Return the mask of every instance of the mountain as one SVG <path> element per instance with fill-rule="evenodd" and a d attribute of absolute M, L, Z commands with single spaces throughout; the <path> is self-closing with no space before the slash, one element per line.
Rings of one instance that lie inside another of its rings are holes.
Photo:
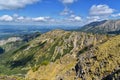
<path fill-rule="evenodd" d="M 20 41 L 21 41 L 23 40 L 19 37 L 11 37 L 5 40 L 0 40 L 0 46 L 4 45 L 8 43 Z"/>
<path fill-rule="evenodd" d="M 119 34 L 120 32 L 120 20 L 105 20 L 101 21 L 93 22 L 83 26 L 80 30 L 81 31 L 87 32 L 100 33 L 104 33 L 115 34 Z"/>
<path fill-rule="evenodd" d="M 27 73 L 26 78 L 30 79 L 45 80 L 50 80 L 48 79 L 55 80 L 77 80 L 75 79 L 82 80 L 119 80 L 120 78 L 120 60 L 119 62 L 120 56 L 120 35 L 116 35 L 118 36 L 115 36 L 105 39 L 105 42 L 104 40 L 98 44 L 97 44 L 92 47 L 90 46 L 92 45 L 86 46 L 85 45 L 82 49 L 78 49 L 78 52 L 74 52 L 78 55 L 75 57 L 74 58 L 71 54 L 67 54 L 54 62 L 55 63 L 51 63 L 45 66 L 44 65 L 42 66 L 37 67 L 37 70 L 36 67 L 34 71 L 34 69 L 32 69 Z M 78 57 L 78 63 L 76 60 Z M 100 38 L 99 39 L 100 41 Z M 78 41 L 79 43 L 79 40 Z"/>
<path fill-rule="evenodd" d="M 9 74 L 9 75 L 14 73 L 15 71 L 17 72 L 19 72 L 15 70 L 17 69 L 15 69 L 14 71 L 10 68 L 8 67 L 10 66 L 6 65 L 8 63 L 5 63 L 9 60 L 10 56 L 14 53 L 13 52 L 25 44 L 29 43 L 27 42 L 33 40 L 34 39 L 38 36 L 40 36 L 40 33 L 36 32 L 35 33 L 23 35 L 21 35 L 18 37 L 13 36 L 15 37 L 9 37 L 8 39 L 0 40 L 0 74 Z M 21 71 L 19 70 L 18 68 L 19 71 Z"/>
<path fill-rule="evenodd" d="M 36 71 L 41 66 L 45 66 L 49 64 L 56 63 L 57 60 L 60 61 L 59 58 L 60 60 L 63 56 L 63 61 L 64 61 L 66 55 L 70 55 L 71 57 L 68 56 L 68 59 L 72 59 L 71 64 L 72 65 L 68 65 L 67 70 L 74 66 L 76 61 L 76 56 L 78 56 L 78 54 L 77 53 L 85 47 L 92 47 L 97 44 L 101 43 L 107 40 L 108 37 L 105 35 L 95 35 L 88 33 L 78 32 L 74 32 L 59 30 L 56 30 L 43 34 L 32 40 L 27 43 L 25 43 L 21 46 L 16 49 L 14 49 L 8 52 L 3 54 L 0 62 L 1 66 L 0 67 L 0 71 L 2 74 L 13 75 L 18 75 L 18 74 L 22 76 L 27 73 L 27 71 L 31 70 Z M 64 64 L 64 67 L 61 69 L 65 70 L 63 69 L 67 66 Z M 68 61 L 66 59 L 65 62 L 62 62 L 65 63 Z M 60 66 L 59 63 L 58 65 Z"/>
<path fill-rule="evenodd" d="M 90 49 L 91 50 L 87 51 L 83 54 L 79 55 L 79 61 L 76 65 L 77 75 L 79 77 L 83 80 L 119 80 L 120 78 L 120 56 L 119 58 L 120 54 L 120 35 L 116 36 L 111 38 L 107 41 L 106 42 L 95 47 Z"/>
<path fill-rule="evenodd" d="M 101 34 L 96 34 L 80 32 L 70 31 L 58 30 L 54 30 L 43 34 L 42 34 L 33 39 L 29 41 L 28 41 L 15 49 L 12 49 L 11 51 L 4 53 L 0 56 L 0 73 L 2 76 L 0 75 L 0 78 L 6 78 L 3 80 L 7 80 L 7 78 L 9 78 L 14 79 L 14 75 L 15 76 L 15 80 L 19 80 L 19 77 L 23 79 L 20 80 L 28 79 L 26 80 L 74 80 L 78 79 L 83 80 L 97 80 L 101 79 L 106 80 L 114 79 L 112 78 L 116 79 L 120 77 L 119 73 L 120 73 L 119 69 L 120 65 L 119 58 L 120 60 L 120 35 L 116 35 L 112 36 Z"/>
<path fill-rule="evenodd" d="M 35 32 L 35 33 L 26 34 L 12 37 L 10 37 L 6 39 L 0 40 L 0 53 L 7 52 L 10 50 L 15 49 L 20 46 L 32 40 L 41 35 L 39 32 Z"/>

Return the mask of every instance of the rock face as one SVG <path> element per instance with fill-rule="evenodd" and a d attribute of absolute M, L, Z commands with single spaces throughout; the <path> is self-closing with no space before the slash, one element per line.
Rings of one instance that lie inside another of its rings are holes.
<path fill-rule="evenodd" d="M 83 54 L 82 53 L 79 57 L 79 62 L 75 65 L 77 66 L 76 68 L 77 76 L 83 80 L 119 80 L 120 78 L 120 56 L 119 58 L 120 54 L 120 36 L 115 36 L 117 37 L 112 38 L 106 42 L 102 44 L 97 46 L 96 48 L 92 48 L 88 51 Z"/>
<path fill-rule="evenodd" d="M 118 70 L 116 70 L 102 79 L 103 80 L 120 80 L 120 69 Z"/>
<path fill-rule="evenodd" d="M 105 21 L 93 22 L 84 26 L 79 30 L 87 32 L 100 33 L 104 33 L 115 34 L 119 34 L 120 32 L 120 20 L 103 20 Z"/>
<path fill-rule="evenodd" d="M 8 43 L 17 42 L 17 41 L 21 41 L 23 40 L 19 37 L 11 37 L 6 40 L 0 40 L 0 46 L 4 45 Z"/>

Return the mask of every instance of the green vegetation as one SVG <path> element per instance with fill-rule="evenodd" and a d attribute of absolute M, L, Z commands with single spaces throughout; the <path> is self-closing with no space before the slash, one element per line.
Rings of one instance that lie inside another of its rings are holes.
<path fill-rule="evenodd" d="M 92 44 L 88 46 L 86 46 L 77 53 L 77 57 L 78 56 L 83 53 L 85 53 L 85 52 L 90 50 L 93 46 L 93 44 Z"/>
<path fill-rule="evenodd" d="M 12 48 L 9 47 L 9 50 L 0 56 L 1 61 L 0 62 L 0 74 L 11 75 L 20 74 L 23 76 L 25 75 L 23 74 L 29 73 L 28 71 L 35 73 L 39 72 L 39 71 L 41 67 L 45 69 L 45 73 L 47 73 L 47 70 L 50 70 L 48 71 L 53 73 L 51 73 L 50 77 L 54 75 L 54 76 L 58 74 L 57 73 L 61 74 L 69 72 L 69 70 L 75 66 L 76 60 L 79 55 L 89 52 L 90 49 L 91 51 L 91 48 L 95 48 L 100 45 L 106 43 L 106 42 L 109 38 L 109 36 L 103 35 L 98 35 L 88 33 L 78 32 L 72 32 L 60 30 L 56 30 L 44 34 L 28 42 L 19 43 L 23 45 L 21 46 L 20 44 L 17 48 L 17 42 L 15 43 L 10 43 L 4 46 L 4 48 L 8 48 L 7 46 L 14 46 L 16 47 Z M 99 58 L 95 56 L 91 59 L 97 59 Z M 55 70 L 52 72 L 51 69 L 46 69 L 49 68 L 51 68 Z M 94 63 L 96 67 L 98 64 L 98 63 Z M 95 69 L 93 68 L 95 67 L 91 68 L 91 71 Z M 37 77 L 35 76 L 30 76 L 33 77 Z M 88 63 L 89 65 L 89 62 L 85 62 Z M 75 73 L 76 72 L 72 73 L 75 74 Z M 116 45 L 119 46 L 120 46 L 120 45 Z M 99 56 L 101 56 L 100 54 Z M 58 71 L 57 69 L 58 67 Z M 51 67 L 52 66 L 54 67 Z M 58 72 L 59 71 L 61 72 Z"/>
<path fill-rule="evenodd" d="M 46 60 L 42 62 L 41 65 L 48 65 L 49 63 L 50 62 Z"/>
<path fill-rule="evenodd" d="M 34 72 L 38 70 L 40 66 L 41 65 L 37 65 L 37 66 L 32 67 L 32 71 Z"/>
<path fill-rule="evenodd" d="M 83 71 L 84 71 L 84 75 L 83 76 L 81 72 L 81 74 L 83 78 L 87 80 L 89 76 L 89 78 L 90 80 L 95 79 L 95 80 L 100 79 L 100 80 L 104 77 L 113 73 L 115 72 L 113 71 L 118 71 L 120 68 L 119 69 L 120 63 L 120 46 L 119 48 L 120 40 L 120 35 L 113 37 L 106 42 L 101 44 L 96 47 L 98 48 L 91 48 L 90 51 L 86 52 L 85 53 L 80 55 L 79 59 L 80 59 L 78 64 L 80 65 L 78 66 L 85 66 L 82 68 L 78 68 Z M 108 77 L 111 79 L 111 76 Z M 82 58 L 82 62 L 81 60 Z"/>
<path fill-rule="evenodd" d="M 14 54 L 21 50 L 26 49 L 29 45 L 30 44 L 25 44 L 21 46 L 19 46 L 21 47 L 17 49 L 12 53 Z"/>

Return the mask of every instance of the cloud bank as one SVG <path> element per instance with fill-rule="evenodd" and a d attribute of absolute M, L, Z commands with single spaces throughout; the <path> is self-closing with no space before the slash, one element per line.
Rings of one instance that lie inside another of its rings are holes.
<path fill-rule="evenodd" d="M 21 16 L 17 14 L 11 15 L 8 14 L 0 16 L 0 22 L 4 24 L 9 23 L 15 24 L 13 23 L 20 24 L 28 24 L 43 25 L 75 25 L 80 26 L 94 21 L 98 21 L 106 19 L 110 17 L 120 17 L 120 13 L 116 14 L 114 14 L 115 10 L 115 9 L 112 8 L 107 5 L 103 4 L 96 5 L 92 5 L 89 9 L 89 14 L 84 17 L 79 16 L 81 15 L 76 15 L 74 14 L 76 13 L 71 10 L 70 9 L 67 5 L 71 4 L 70 5 L 77 1 L 78 0 L 58 0 L 62 2 L 62 4 L 66 5 L 64 8 L 64 9 L 60 14 L 62 15 L 58 15 L 61 17 L 59 18 L 54 18 L 51 16 L 41 16 L 35 17 L 25 16 Z M 0 10 L 6 9 L 9 10 L 21 8 L 25 7 L 27 5 L 35 3 L 39 1 L 42 1 L 40 0 L 15 0 L 13 3 L 13 0 L 8 0 L 8 3 L 5 2 L 5 0 L 1 0 L 0 3 Z"/>
<path fill-rule="evenodd" d="M 0 21 L 12 21 L 13 19 L 14 18 L 8 15 L 4 15 L 0 17 Z"/>
<path fill-rule="evenodd" d="M 107 5 L 93 5 L 90 9 L 90 15 L 97 16 L 104 16 L 112 14 L 115 10 L 111 8 Z"/>
<path fill-rule="evenodd" d="M 71 4 L 75 2 L 76 1 L 78 0 L 59 0 L 64 4 Z"/>
<path fill-rule="evenodd" d="M 27 5 L 35 3 L 39 1 L 41 0 L 13 0 L 15 1 L 11 0 L 6 0 L 8 1 L 4 0 L 0 0 L 0 10 L 9 10 L 21 8 L 25 7 Z"/>
<path fill-rule="evenodd" d="M 58 18 L 54 18 L 49 16 L 41 16 L 35 17 L 21 16 L 17 15 L 19 14 L 15 14 L 11 16 L 9 15 L 4 15 L 0 16 L 0 22 L 3 22 L 7 24 L 8 23 L 15 24 L 19 24 L 19 25 L 23 24 L 27 24 L 42 25 L 78 25 L 79 24 L 80 25 L 82 21 L 82 18 L 80 16 L 76 15 L 71 15 L 67 17 L 61 18 L 62 19 Z"/>

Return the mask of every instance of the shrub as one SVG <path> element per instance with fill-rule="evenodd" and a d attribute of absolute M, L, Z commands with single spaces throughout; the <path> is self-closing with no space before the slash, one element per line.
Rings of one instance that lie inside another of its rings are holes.
<path fill-rule="evenodd" d="M 33 73 L 34 72 L 38 70 L 40 66 L 36 66 L 32 68 Z"/>
<path fill-rule="evenodd" d="M 49 63 L 50 62 L 46 60 L 42 62 L 41 65 L 48 65 Z"/>

